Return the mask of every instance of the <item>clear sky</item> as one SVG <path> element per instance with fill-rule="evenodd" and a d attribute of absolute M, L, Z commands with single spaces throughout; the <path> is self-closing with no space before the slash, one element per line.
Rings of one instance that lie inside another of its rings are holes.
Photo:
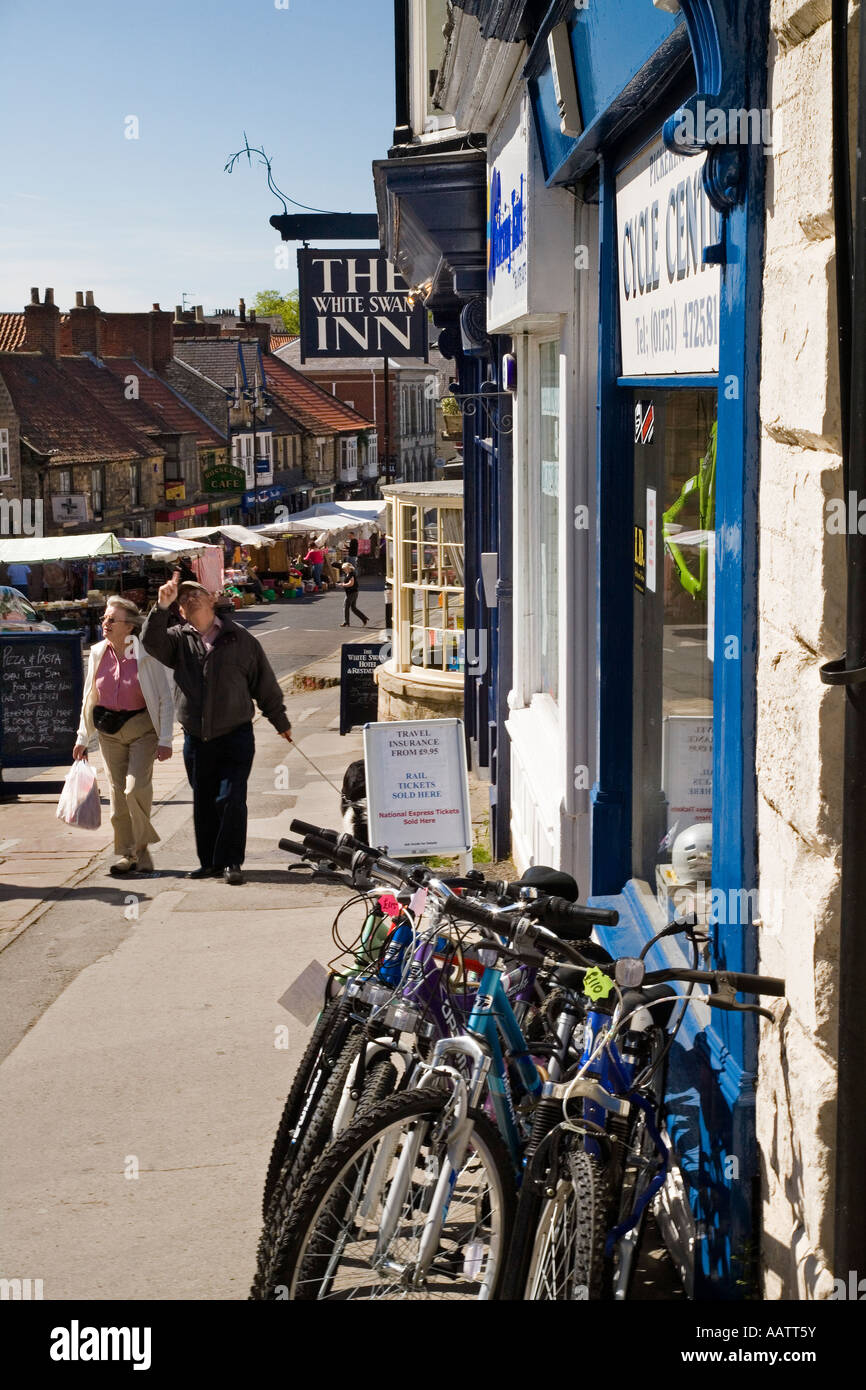
<path fill-rule="evenodd" d="M 278 236 L 267 220 L 282 208 L 267 188 L 265 168 L 242 161 L 231 175 L 223 172 L 227 157 L 243 145 L 243 133 L 272 158 L 275 182 L 287 195 L 321 210 L 375 212 L 371 160 L 386 156 L 394 125 L 393 0 L 287 0 L 231 0 L 0 0 L 0 128 L 4 132 L 0 206 L 0 311 L 23 309 L 31 286 L 52 286 L 62 311 L 73 305 L 75 291 L 93 289 L 96 303 L 106 310 L 172 308 L 187 291 L 187 305 L 202 303 L 206 312 L 235 305 L 242 294 L 249 304 L 258 289 L 296 286 L 295 245 L 283 244 L 289 267 L 277 265 Z"/>

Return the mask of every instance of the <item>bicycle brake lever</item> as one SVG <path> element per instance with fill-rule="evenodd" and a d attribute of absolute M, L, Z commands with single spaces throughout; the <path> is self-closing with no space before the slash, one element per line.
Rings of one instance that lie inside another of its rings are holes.
<path fill-rule="evenodd" d="M 756 1004 L 740 1003 L 735 1000 L 735 991 L 729 986 L 723 986 L 719 992 L 707 995 L 704 1002 L 713 1007 L 729 1011 L 746 1012 L 754 1012 L 760 1014 L 771 1022 L 775 1021 L 774 1016 L 768 1009 Z"/>

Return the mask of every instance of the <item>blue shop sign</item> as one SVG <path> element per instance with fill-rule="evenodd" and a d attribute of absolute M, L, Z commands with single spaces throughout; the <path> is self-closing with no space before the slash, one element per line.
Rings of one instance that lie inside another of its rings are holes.
<path fill-rule="evenodd" d="M 242 504 L 243 510 L 250 510 L 254 508 L 257 500 L 260 505 L 268 502 L 280 500 L 285 494 L 285 489 L 278 486 L 257 489 L 243 493 Z"/>

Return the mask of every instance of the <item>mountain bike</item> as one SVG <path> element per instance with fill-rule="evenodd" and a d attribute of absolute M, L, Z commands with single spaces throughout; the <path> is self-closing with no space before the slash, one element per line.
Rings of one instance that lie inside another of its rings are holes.
<path fill-rule="evenodd" d="M 527 1150 L 525 1171 L 509 1253 L 508 1276 L 501 1289 L 502 1298 L 560 1301 L 608 1299 L 625 1300 L 629 1295 L 641 1234 L 649 1207 L 666 1180 L 670 1148 L 663 1135 L 662 1112 L 666 1060 L 697 984 L 711 987 L 703 1001 L 711 1007 L 772 1015 L 758 1005 L 736 1002 L 737 992 L 783 996 L 784 980 L 737 972 L 676 968 L 646 972 L 645 955 L 662 936 L 684 931 L 689 937 L 697 961 L 697 939 L 692 923 L 672 923 L 643 947 L 640 958 L 599 959 L 599 948 L 579 966 L 559 973 L 568 989 L 586 995 L 583 1053 L 572 1074 L 545 1085 Z M 690 985 L 686 995 L 670 990 L 672 981 Z M 674 1009 L 681 1006 L 674 1028 L 667 1030 Z"/>

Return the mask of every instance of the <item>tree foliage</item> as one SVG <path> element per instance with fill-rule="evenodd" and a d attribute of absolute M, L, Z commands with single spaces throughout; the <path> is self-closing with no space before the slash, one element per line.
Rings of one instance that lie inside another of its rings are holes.
<path fill-rule="evenodd" d="M 258 317 L 279 314 L 283 319 L 286 333 L 296 335 L 300 333 L 299 316 L 299 297 L 298 290 L 294 290 L 283 296 L 278 290 L 266 290 L 257 292 L 253 306 Z"/>

